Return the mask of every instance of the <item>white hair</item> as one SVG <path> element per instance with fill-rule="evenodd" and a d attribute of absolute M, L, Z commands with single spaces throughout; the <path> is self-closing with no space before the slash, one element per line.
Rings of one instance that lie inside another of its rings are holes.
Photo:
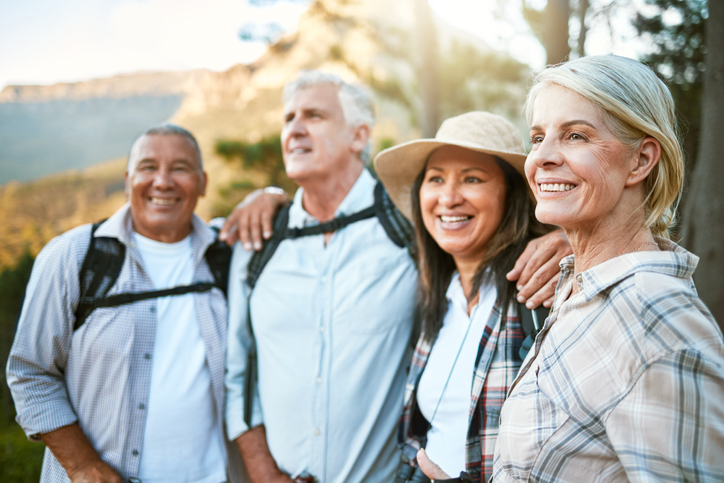
<path fill-rule="evenodd" d="M 375 121 L 373 101 L 365 89 L 359 85 L 348 84 L 340 77 L 334 74 L 317 70 L 304 70 L 299 73 L 298 77 L 285 85 L 283 93 L 284 103 L 288 102 L 300 89 L 320 85 L 335 85 L 338 89 L 338 98 L 343 111 L 346 123 L 353 128 L 363 125 L 373 128 Z M 369 162 L 371 155 L 371 137 L 360 155 L 361 160 L 365 163 Z"/>
<path fill-rule="evenodd" d="M 648 66 L 634 60 L 613 55 L 583 57 L 572 61 L 549 67 L 536 76 L 528 95 L 524 109 L 526 120 L 531 124 L 535 97 L 547 86 L 558 85 L 577 93 L 602 111 L 605 124 L 624 145 L 634 149 L 647 137 L 654 137 L 660 144 L 662 150 L 660 160 L 645 180 L 646 209 L 646 225 L 655 235 L 668 236 L 669 228 L 676 220 L 676 210 L 684 178 L 684 157 L 677 131 L 676 110 L 670 91 Z"/>

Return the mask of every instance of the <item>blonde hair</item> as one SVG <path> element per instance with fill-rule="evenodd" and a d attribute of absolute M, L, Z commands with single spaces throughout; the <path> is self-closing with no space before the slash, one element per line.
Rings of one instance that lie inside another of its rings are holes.
<path fill-rule="evenodd" d="M 661 144 L 661 158 L 644 182 L 646 225 L 654 235 L 669 237 L 669 230 L 676 220 L 676 213 L 684 177 L 684 158 L 678 134 L 675 107 L 670 91 L 648 66 L 634 60 L 613 55 L 585 57 L 547 68 L 535 77 L 524 107 L 526 120 L 531 124 L 535 98 L 546 86 L 558 85 L 577 93 L 599 108 L 603 114 L 605 124 L 623 144 L 632 149 L 637 147 L 647 137 L 654 137 Z"/>

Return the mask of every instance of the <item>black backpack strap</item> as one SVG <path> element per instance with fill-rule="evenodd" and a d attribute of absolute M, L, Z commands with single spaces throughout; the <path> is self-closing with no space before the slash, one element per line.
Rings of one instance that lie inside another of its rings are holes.
<path fill-rule="evenodd" d="M 232 249 L 224 242 L 218 239 L 219 228 L 215 227 L 211 227 L 217 235 L 216 240 L 207 249 L 204 256 L 208 266 L 214 278 L 214 285 L 220 289 L 227 298 L 227 293 L 228 275 L 231 257 L 232 253 Z"/>
<path fill-rule="evenodd" d="M 249 288 L 247 299 L 247 327 L 250 337 L 250 343 L 247 353 L 246 377 L 244 383 L 243 392 L 244 404 L 243 419 L 246 425 L 250 428 L 253 409 L 254 394 L 257 380 L 257 357 L 256 344 L 252 326 L 250 306 L 252 293 L 258 279 L 266 265 L 272 257 L 281 242 L 284 238 L 287 228 L 291 203 L 280 209 L 275 216 L 272 237 L 264 242 L 261 251 L 254 252 L 247 265 L 247 273 L 246 282 Z"/>
<path fill-rule="evenodd" d="M 232 249 L 218 239 L 208 247 L 205 253 L 205 259 L 214 278 L 214 283 L 204 282 L 145 292 L 129 292 L 106 296 L 118 278 L 124 262 L 126 247 L 118 239 L 110 237 L 94 237 L 95 232 L 102 222 L 92 225 L 90 244 L 79 273 L 81 294 L 75 317 L 74 330 L 78 330 L 83 325 L 90 314 L 97 308 L 107 308 L 155 298 L 205 292 L 217 287 L 226 295 L 228 272 Z"/>
<path fill-rule="evenodd" d="M 518 311 L 522 330 L 525 337 L 520 349 L 519 354 L 523 361 L 534 344 L 537 334 L 543 326 L 550 309 L 540 306 L 534 309 L 529 309 L 523 304 L 519 304 L 519 309 Z"/>
<path fill-rule="evenodd" d="M 416 245 L 414 227 L 410 221 L 406 218 L 394 204 L 384 189 L 383 185 L 378 181 L 374 191 L 376 214 L 386 233 L 391 240 L 398 246 L 403 248 L 407 248 L 414 260 L 416 252 Z"/>
<path fill-rule="evenodd" d="M 94 237 L 95 232 L 104 221 L 93 224 L 91 230 L 89 247 L 79 273 L 80 291 L 80 298 L 75 314 L 74 331 L 80 328 L 96 307 L 94 300 L 103 298 L 115 283 L 121 271 L 125 257 L 125 247 L 119 240 L 109 237 Z"/>

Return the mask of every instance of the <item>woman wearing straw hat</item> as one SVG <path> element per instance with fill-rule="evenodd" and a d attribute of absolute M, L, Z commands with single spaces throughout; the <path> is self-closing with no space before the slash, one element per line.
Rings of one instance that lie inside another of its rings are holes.
<path fill-rule="evenodd" d="M 505 278 L 529 240 L 548 231 L 534 217 L 534 201 L 525 181 L 523 168 L 526 157 L 520 132 L 511 123 L 499 116 L 484 112 L 472 112 L 446 120 L 434 139 L 412 141 L 384 151 L 375 160 L 376 171 L 393 201 L 415 225 L 419 252 L 419 306 L 423 327 L 414 355 L 405 393 L 404 413 L 399 433 L 403 454 L 396 481 L 422 482 L 459 474 L 468 481 L 486 481 L 491 476 L 500 407 L 521 365 L 520 349 L 524 337 L 519 318 L 521 308 L 515 299 L 515 285 Z"/>

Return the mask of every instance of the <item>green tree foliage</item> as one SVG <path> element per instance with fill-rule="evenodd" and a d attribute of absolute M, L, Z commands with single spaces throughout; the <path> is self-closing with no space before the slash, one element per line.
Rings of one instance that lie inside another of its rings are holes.
<path fill-rule="evenodd" d="M 684 130 L 684 147 L 687 157 L 687 171 L 690 172 L 697 157 L 697 151 L 701 122 L 701 106 L 704 74 L 706 69 L 705 59 L 706 51 L 704 27 L 709 14 L 706 0 L 645 0 L 648 5 L 655 7 L 653 15 L 638 13 L 633 22 L 640 34 L 651 38 L 651 44 L 656 47 L 653 52 L 639 59 L 651 66 L 669 87 L 679 112 Z"/>
<path fill-rule="evenodd" d="M 17 317 L 21 302 L 34 260 L 33 256 L 27 250 L 19 259 L 15 267 L 3 269 L 0 273 L 0 362 L 3 368 L 0 385 L 0 481 L 25 482 L 35 482 L 39 480 L 44 445 L 29 442 L 18 425 L 14 420 L 15 412 L 11 396 L 5 378 L 5 369 L 8 355 L 14 336 Z"/>
<path fill-rule="evenodd" d="M 216 152 L 228 162 L 240 162 L 243 169 L 248 170 L 254 169 L 266 173 L 268 180 L 267 184 L 286 187 L 290 182 L 285 173 L 281 147 L 281 141 L 279 136 L 275 135 L 263 139 L 256 143 L 248 143 L 236 140 L 219 140 L 216 144 Z"/>

